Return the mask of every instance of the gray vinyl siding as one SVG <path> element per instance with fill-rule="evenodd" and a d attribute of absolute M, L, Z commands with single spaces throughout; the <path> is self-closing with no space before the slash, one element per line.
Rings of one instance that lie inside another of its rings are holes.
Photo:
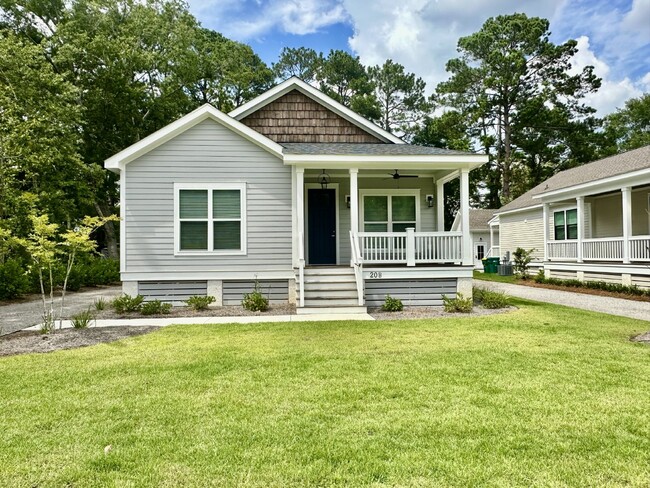
<path fill-rule="evenodd" d="M 368 307 L 379 307 L 384 303 L 386 295 L 396 298 L 401 300 L 405 306 L 439 306 L 443 305 L 442 295 L 455 299 L 457 290 L 457 280 L 454 278 L 436 279 L 433 278 L 429 279 L 405 279 L 383 280 L 365 280 L 365 302 Z"/>
<path fill-rule="evenodd" d="M 245 294 L 251 293 L 254 289 L 255 281 L 239 280 L 241 281 L 223 281 L 223 305 L 240 305 Z M 286 280 L 270 280 L 266 281 L 259 281 L 259 289 L 263 296 L 268 298 L 270 303 L 287 303 L 288 297 L 289 282 Z"/>
<path fill-rule="evenodd" d="M 500 247 L 500 253 L 503 257 L 509 251 L 511 256 L 518 246 L 527 250 L 534 249 L 533 256 L 534 260 L 543 260 L 544 254 L 543 221 L 542 208 L 509 214 L 500 214 L 500 227 L 499 231 Z"/>
<path fill-rule="evenodd" d="M 130 273 L 151 273 L 154 280 L 156 273 L 171 273 L 183 271 L 214 272 L 216 279 L 221 272 L 254 272 L 291 270 L 291 169 L 268 152 L 212 120 L 206 120 L 130 163 L 126 167 L 126 233 L 124 241 L 126 245 L 125 272 Z M 247 255 L 174 256 L 174 183 L 237 183 L 246 182 L 247 210 Z"/>
<path fill-rule="evenodd" d="M 428 207 L 425 198 L 427 194 L 435 194 L 433 178 L 417 178 L 401 179 L 398 184 L 387 173 L 386 178 L 368 178 L 363 176 L 361 172 L 358 178 L 358 191 L 365 190 L 394 189 L 420 189 L 420 232 L 436 232 L 436 207 Z M 345 196 L 350 194 L 350 182 L 349 177 L 337 178 L 332 177 L 331 183 L 339 183 L 338 201 L 339 205 L 339 222 L 338 231 L 339 239 L 338 260 L 340 264 L 349 263 L 351 258 L 350 231 L 350 210 L 346 207 Z M 305 175 L 305 183 L 316 183 L 315 175 Z M 360 231 L 363 223 L 359 221 Z M 402 173 L 409 174 L 408 170 Z"/>

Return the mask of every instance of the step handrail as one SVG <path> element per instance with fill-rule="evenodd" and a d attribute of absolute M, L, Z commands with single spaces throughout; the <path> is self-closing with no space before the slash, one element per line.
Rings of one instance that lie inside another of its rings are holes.
<path fill-rule="evenodd" d="M 352 231 L 350 231 L 350 235 L 352 259 L 352 266 L 354 270 L 356 284 L 358 297 L 358 302 L 359 306 L 363 306 L 364 302 L 363 277 L 363 259 L 361 255 L 358 236 Z"/>

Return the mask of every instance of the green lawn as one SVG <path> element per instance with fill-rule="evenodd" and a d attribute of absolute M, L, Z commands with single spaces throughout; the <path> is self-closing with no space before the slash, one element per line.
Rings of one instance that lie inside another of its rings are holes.
<path fill-rule="evenodd" d="M 517 283 L 517 277 L 513 275 L 507 276 L 502 276 L 496 273 L 488 273 L 488 274 L 474 270 L 473 274 L 473 278 L 478 280 L 487 281 L 507 283 Z"/>
<path fill-rule="evenodd" d="M 650 323 L 518 300 L 519 311 L 488 317 L 389 322 L 350 322 L 168 327 L 152 334 L 115 343 L 57 353 L 0 358 L 0 481 L 1 486 L 260 486 L 648 486 L 650 482 L 650 347 L 627 340 L 631 335 L 650 329 Z M 106 456 L 103 448 L 110 443 L 112 451 Z"/>

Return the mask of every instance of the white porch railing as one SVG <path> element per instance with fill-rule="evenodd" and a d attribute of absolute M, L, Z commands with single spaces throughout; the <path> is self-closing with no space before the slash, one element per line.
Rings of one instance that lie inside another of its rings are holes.
<path fill-rule="evenodd" d="M 550 260 L 558 259 L 577 260 L 577 241 L 548 241 L 547 244 L 547 255 Z"/>
<path fill-rule="evenodd" d="M 299 232 L 298 235 L 299 240 L 298 255 L 299 282 L 299 307 L 304 307 L 304 270 L 305 266 L 304 247 L 304 236 L 302 232 Z"/>
<path fill-rule="evenodd" d="M 634 236 L 629 238 L 630 252 L 630 259 L 633 261 L 650 261 L 650 236 Z"/>
<path fill-rule="evenodd" d="M 623 237 L 612 237 L 608 238 L 588 239 L 582 240 L 582 259 L 585 261 L 603 261 L 623 262 L 624 259 L 625 241 Z M 551 241 L 547 242 L 547 251 L 549 260 L 561 260 L 574 261 L 578 259 L 578 243 L 576 239 L 571 241 Z M 650 236 L 633 236 L 629 238 L 629 257 L 631 261 L 650 261 Z"/>
<path fill-rule="evenodd" d="M 501 257 L 500 254 L 500 246 L 492 246 L 488 251 L 486 255 L 485 254 L 485 258 L 492 257 Z"/>
<path fill-rule="evenodd" d="M 416 232 L 408 228 L 406 232 L 391 232 L 383 233 L 361 232 L 351 237 L 358 240 L 359 252 L 364 263 L 377 264 L 405 264 L 409 266 L 428 263 L 446 263 L 462 261 L 462 232 Z"/>
<path fill-rule="evenodd" d="M 624 242 L 624 238 L 614 238 L 586 239 L 582 241 L 583 247 L 583 260 L 612 261 L 623 261 Z"/>
<path fill-rule="evenodd" d="M 352 265 L 354 269 L 358 298 L 358 302 L 359 306 L 363 306 L 364 302 L 364 292 L 363 269 L 363 261 L 359 246 L 359 240 L 355 238 L 353 232 L 350 230 L 350 235 L 352 259 Z"/>

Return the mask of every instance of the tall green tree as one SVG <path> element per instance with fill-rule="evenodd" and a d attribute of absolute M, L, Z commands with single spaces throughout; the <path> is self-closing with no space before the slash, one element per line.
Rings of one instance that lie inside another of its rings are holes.
<path fill-rule="evenodd" d="M 317 53 L 314 49 L 302 47 L 294 48 L 284 47 L 281 52 L 277 63 L 273 63 L 272 67 L 274 74 L 279 80 L 285 80 L 293 76 L 297 77 L 308 83 L 312 83 L 316 80 L 324 61 L 323 53 Z"/>
<path fill-rule="evenodd" d="M 77 102 L 80 95 L 79 91 L 61 75 L 56 72 L 39 47 L 9 32 L 0 32 L 0 223 L 19 236 L 25 236 L 31 226 L 27 213 L 30 208 L 35 208 L 62 223 L 71 222 L 92 200 L 92 186 L 89 180 L 90 175 L 80 156 L 82 111 Z"/>
<path fill-rule="evenodd" d="M 359 57 L 355 57 L 341 50 L 331 50 L 327 57 L 324 61 L 318 74 L 318 80 L 322 91 L 340 103 L 372 121 L 377 121 L 381 114 L 378 104 L 373 94 L 373 87 L 365 67 L 361 63 Z"/>
<path fill-rule="evenodd" d="M 509 202 L 514 196 L 512 179 L 515 171 L 521 163 L 521 142 L 537 132 L 536 138 L 543 131 L 539 128 L 558 123 L 554 117 L 547 121 L 528 107 L 534 106 L 557 107 L 565 120 L 555 133 L 562 138 L 570 134 L 572 127 L 568 124 L 593 113 L 593 109 L 583 103 L 585 95 L 598 89 L 601 81 L 593 74 L 593 67 L 587 67 L 577 74 L 571 72 L 571 60 L 577 51 L 577 41 L 571 40 L 559 45 L 550 42 L 549 20 L 517 14 L 489 18 L 479 31 L 458 41 L 458 47 L 461 57 L 448 61 L 446 67 L 452 78 L 436 87 L 439 102 L 460 111 L 467 116 L 471 132 L 492 157 L 490 167 L 500 175 L 500 188 L 498 196 L 492 196 L 495 203 Z M 554 140 L 548 140 L 548 145 L 555 144 Z"/>
<path fill-rule="evenodd" d="M 610 144 L 610 153 L 619 152 L 633 149 L 647 145 L 650 145 L 650 93 L 646 93 L 637 98 L 630 99 L 625 103 L 624 107 L 619 109 L 605 118 L 605 133 L 609 140 Z"/>
<path fill-rule="evenodd" d="M 412 73 L 407 73 L 403 66 L 389 59 L 381 66 L 377 65 L 368 69 L 368 74 L 374 90 L 374 95 L 379 105 L 381 113 L 379 123 L 386 130 L 401 135 L 412 135 L 415 129 L 423 120 L 432 107 L 425 94 L 426 84 L 422 78 L 418 78 Z"/>

